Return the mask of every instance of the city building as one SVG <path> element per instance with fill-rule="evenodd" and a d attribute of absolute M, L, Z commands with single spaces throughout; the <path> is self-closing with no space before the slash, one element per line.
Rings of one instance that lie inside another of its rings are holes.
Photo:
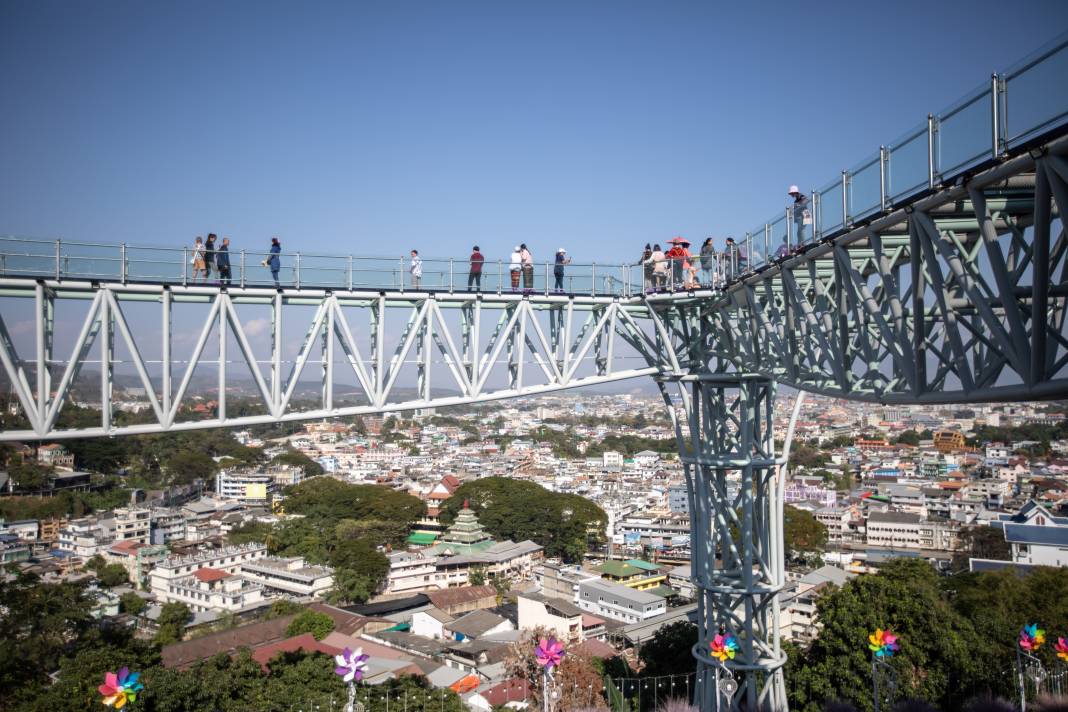
<path fill-rule="evenodd" d="M 204 568 L 230 573 L 238 573 L 243 565 L 266 557 L 266 547 L 260 543 L 249 543 L 241 545 L 199 551 L 192 554 L 169 556 L 154 567 L 150 574 L 151 591 L 158 596 L 163 595 L 169 590 L 171 582 L 190 576 L 197 570 Z"/>
<path fill-rule="evenodd" d="M 131 541 L 147 545 L 151 540 L 151 513 L 149 509 L 137 507 L 128 507 L 126 508 L 117 508 L 113 511 L 115 519 L 115 541 L 119 542 L 126 541 Z"/>
<path fill-rule="evenodd" d="M 216 474 L 216 485 L 215 494 L 222 499 L 237 502 L 245 506 L 267 506 L 275 487 L 275 481 L 272 475 L 263 473 L 250 473 L 228 472 L 223 471 Z"/>
<path fill-rule="evenodd" d="M 284 558 L 267 556 L 243 563 L 240 568 L 242 577 L 263 585 L 270 592 L 305 597 L 318 597 L 329 591 L 333 586 L 333 569 L 329 567 L 309 565 L 300 557 Z"/>
<path fill-rule="evenodd" d="M 74 456 L 63 445 L 56 443 L 40 445 L 37 451 L 37 459 L 39 463 L 59 469 L 72 470 L 74 466 Z"/>
<path fill-rule="evenodd" d="M 537 593 L 524 593 L 519 595 L 517 600 L 518 612 L 518 626 L 520 630 L 530 630 L 542 628 L 552 631 L 558 639 L 565 641 L 583 641 L 582 609 L 572 602 L 558 598 L 551 598 Z"/>
<path fill-rule="evenodd" d="M 639 622 L 666 613 L 666 599 L 654 594 L 633 589 L 626 586 L 599 580 L 581 582 L 579 586 L 579 595 L 578 604 L 581 609 L 595 615 L 629 623 Z"/>
<path fill-rule="evenodd" d="M 226 571 L 209 568 L 198 568 L 190 575 L 168 580 L 163 588 L 153 587 L 153 593 L 161 603 L 172 602 L 184 603 L 194 612 L 214 611 L 219 612 L 241 613 L 270 604 L 269 600 L 265 599 L 263 586 Z"/>

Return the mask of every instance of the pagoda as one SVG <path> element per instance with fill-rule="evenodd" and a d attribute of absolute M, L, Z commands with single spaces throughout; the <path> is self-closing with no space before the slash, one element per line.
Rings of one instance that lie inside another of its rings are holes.
<path fill-rule="evenodd" d="M 474 554 L 483 552 L 493 546 L 496 542 L 486 533 L 473 510 L 469 509 L 469 502 L 465 499 L 463 507 L 459 512 L 456 519 L 441 538 L 438 544 L 432 548 L 432 553 L 447 556 Z"/>

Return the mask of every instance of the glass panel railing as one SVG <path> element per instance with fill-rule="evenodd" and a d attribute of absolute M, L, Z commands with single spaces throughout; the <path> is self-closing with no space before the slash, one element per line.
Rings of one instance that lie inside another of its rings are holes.
<path fill-rule="evenodd" d="M 882 198 L 883 182 L 881 173 L 882 165 L 880 154 L 876 152 L 874 156 L 863 162 L 849 172 L 848 189 L 848 212 L 851 220 L 858 221 L 882 209 Z"/>
<path fill-rule="evenodd" d="M 830 235 L 844 226 L 844 220 L 842 198 L 842 184 L 840 178 L 819 190 L 819 203 L 817 211 L 817 221 L 819 232 L 822 237 Z"/>
<path fill-rule="evenodd" d="M 983 160 L 992 157 L 993 144 L 992 107 L 992 89 L 988 86 L 973 93 L 953 107 L 937 116 L 936 173 L 943 176 L 948 176 L 970 167 Z"/>
<path fill-rule="evenodd" d="M 0 239 L 0 276 L 13 277 L 43 275 L 53 275 L 58 268 L 57 263 L 56 241 L 28 240 L 6 237 Z"/>
<path fill-rule="evenodd" d="M 181 249 L 130 246 L 125 249 L 125 272 L 127 280 L 143 282 L 180 282 L 185 274 L 192 266 L 190 262 L 192 257 Z"/>
<path fill-rule="evenodd" d="M 928 128 L 926 120 L 922 125 L 887 146 L 887 195 L 893 203 L 928 187 L 929 180 L 928 167 Z"/>
<path fill-rule="evenodd" d="M 767 228 L 767 224 L 761 224 L 750 232 L 750 237 L 753 247 L 753 251 L 760 254 L 764 262 L 772 262 L 775 258 L 776 245 L 771 241 L 770 232 Z"/>
<path fill-rule="evenodd" d="M 768 239 L 772 252 L 773 258 L 780 259 L 788 255 L 796 246 L 792 236 L 789 231 L 790 226 L 785 212 L 768 221 L 769 228 Z"/>
<path fill-rule="evenodd" d="M 1068 121 L 1068 36 L 1062 36 L 1011 68 L 1002 74 L 1004 90 L 1001 122 L 1005 147 L 1011 147 L 1017 145 L 1048 129 Z"/>

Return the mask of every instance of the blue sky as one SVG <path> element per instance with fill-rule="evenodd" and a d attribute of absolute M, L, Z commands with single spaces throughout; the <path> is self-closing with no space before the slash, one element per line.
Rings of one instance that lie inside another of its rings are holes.
<path fill-rule="evenodd" d="M 178 246 L 210 231 L 231 236 L 235 247 L 257 248 L 276 233 L 289 250 L 395 256 L 415 246 L 427 256 L 465 255 L 476 241 L 492 260 L 524 240 L 541 260 L 563 245 L 580 261 L 633 261 L 646 241 L 739 234 L 768 218 L 784 204 L 786 185 L 818 186 L 1029 52 L 1068 27 L 1068 2 L 1052 1 L 738 3 L 564 2 L 519 3 L 67 2 L 0 1 L 0 234 Z"/>

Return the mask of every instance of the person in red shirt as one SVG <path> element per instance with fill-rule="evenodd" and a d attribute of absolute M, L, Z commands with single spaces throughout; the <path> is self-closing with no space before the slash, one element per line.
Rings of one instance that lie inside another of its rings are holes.
<path fill-rule="evenodd" d="M 468 290 L 470 291 L 474 284 L 476 292 L 481 290 L 481 279 L 484 257 L 477 245 L 473 247 L 473 251 L 470 257 L 470 267 L 468 279 Z"/>

